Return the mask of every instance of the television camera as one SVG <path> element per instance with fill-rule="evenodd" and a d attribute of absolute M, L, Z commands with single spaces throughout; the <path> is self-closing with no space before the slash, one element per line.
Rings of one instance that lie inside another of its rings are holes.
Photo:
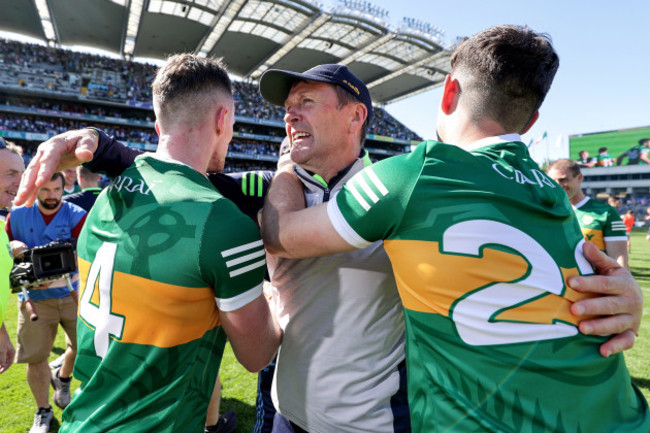
<path fill-rule="evenodd" d="M 38 320 L 38 316 L 33 303 L 29 297 L 27 290 L 57 280 L 65 276 L 69 290 L 73 293 L 72 286 L 70 280 L 70 274 L 75 272 L 77 268 L 74 247 L 72 243 L 67 240 L 60 240 L 29 249 L 16 259 L 10 274 L 10 284 L 12 292 L 16 293 L 22 291 L 25 301 L 25 306 L 32 321 Z"/>

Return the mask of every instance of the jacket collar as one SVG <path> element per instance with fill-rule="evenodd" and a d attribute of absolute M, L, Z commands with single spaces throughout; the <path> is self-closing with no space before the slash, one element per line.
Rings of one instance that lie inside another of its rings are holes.
<path fill-rule="evenodd" d="M 292 165 L 294 171 L 306 186 L 317 186 L 322 189 L 329 189 L 331 190 L 341 183 L 343 183 L 363 168 L 372 164 L 372 162 L 369 157 L 367 150 L 362 149 L 360 155 L 351 164 L 340 171 L 327 183 L 320 175 L 311 172 L 303 168 L 297 164 Z"/>

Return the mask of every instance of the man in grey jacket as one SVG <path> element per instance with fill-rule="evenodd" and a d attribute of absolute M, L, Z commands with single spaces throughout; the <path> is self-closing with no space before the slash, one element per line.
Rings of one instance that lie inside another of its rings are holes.
<path fill-rule="evenodd" d="M 400 432 L 410 431 L 405 382 L 403 313 L 389 259 L 379 242 L 354 252 L 301 260 L 268 257 L 268 264 L 273 286 L 277 318 L 284 332 L 284 339 L 278 355 L 272 393 L 276 407 L 281 414 L 276 416 L 274 431 L 281 432 L 293 431 Z M 342 65 L 327 64 L 318 66 L 302 74 L 278 70 L 268 70 L 260 80 L 260 91 L 265 100 L 288 109 L 285 118 L 287 135 L 291 142 L 291 159 L 295 164 L 293 169 L 302 182 L 307 207 L 325 202 L 350 178 L 370 162 L 362 148 L 372 110 L 370 95 L 364 83 Z"/>

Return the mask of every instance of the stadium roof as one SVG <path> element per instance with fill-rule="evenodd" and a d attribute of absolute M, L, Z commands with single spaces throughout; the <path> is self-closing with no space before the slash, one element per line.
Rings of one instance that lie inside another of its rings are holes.
<path fill-rule="evenodd" d="M 438 31 L 429 26 L 405 25 L 393 31 L 386 19 L 387 13 L 365 1 L 342 0 L 339 7 L 326 11 L 319 3 L 304 0 L 0 0 L 0 29 L 25 35 L 42 40 L 52 46 L 89 46 L 115 53 L 127 58 L 136 57 L 163 59 L 172 53 L 193 52 L 203 55 L 224 57 L 232 73 L 244 79 L 257 80 L 266 69 L 275 68 L 302 71 L 321 63 L 344 63 L 366 83 L 375 103 L 387 103 L 405 98 L 440 85 L 449 71 L 449 51 L 442 46 Z M 416 21 L 405 19 L 406 24 Z"/>

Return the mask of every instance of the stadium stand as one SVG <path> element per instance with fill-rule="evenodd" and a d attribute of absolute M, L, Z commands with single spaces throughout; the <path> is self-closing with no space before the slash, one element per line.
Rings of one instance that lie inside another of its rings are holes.
<path fill-rule="evenodd" d="M 157 67 L 152 65 L 3 39 L 0 42 L 0 134 L 13 140 L 25 148 L 25 158 L 29 159 L 36 145 L 50 137 L 66 130 L 94 126 L 100 127 L 133 147 L 154 150 L 158 140 L 154 128 L 150 86 Z M 237 112 L 234 136 L 229 153 L 228 171 L 274 168 L 278 149 L 284 135 L 283 110 L 264 101 L 260 96 L 255 82 L 234 81 Z M 391 155 L 410 151 L 410 147 L 422 139 L 380 107 L 374 107 L 374 113 L 366 143 L 372 159 L 378 160 Z"/>

